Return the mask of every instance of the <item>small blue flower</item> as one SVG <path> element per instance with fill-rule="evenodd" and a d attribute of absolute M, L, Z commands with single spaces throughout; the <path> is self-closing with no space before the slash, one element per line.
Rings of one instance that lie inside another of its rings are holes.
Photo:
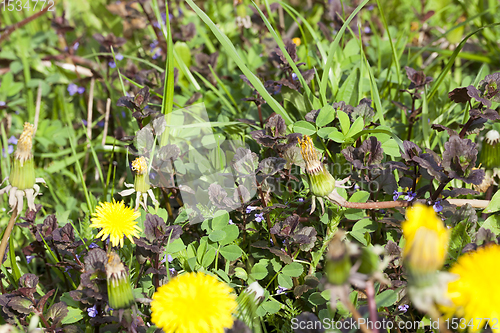
<path fill-rule="evenodd" d="M 85 88 L 83 87 L 78 87 L 77 91 L 79 95 L 80 93 L 80 95 L 83 94 L 85 92 Z"/>
<path fill-rule="evenodd" d="M 73 50 L 76 51 L 79 47 L 80 43 L 79 45 L 79 42 L 76 42 L 73 46 Z"/>
<path fill-rule="evenodd" d="M 5 153 L 5 149 L 2 149 L 2 154 L 4 158 L 13 153 L 14 151 L 14 147 L 12 145 L 8 145 L 7 152 L 8 153 Z"/>
<path fill-rule="evenodd" d="M 115 56 L 116 60 L 120 61 L 124 58 L 122 54 L 121 53 L 117 53 Z"/>
<path fill-rule="evenodd" d="M 410 189 L 407 193 L 407 194 L 404 198 L 404 200 L 409 201 L 411 201 L 415 199 L 416 195 L 416 193 L 411 191 Z"/>
<path fill-rule="evenodd" d="M 406 313 L 409 307 L 409 305 L 406 304 L 398 306 L 398 310 L 402 312 L 402 313 Z"/>
<path fill-rule="evenodd" d="M 278 286 L 278 288 L 276 292 L 277 295 L 285 293 L 285 292 L 287 289 L 286 287 Z"/>
<path fill-rule="evenodd" d="M 371 33 L 371 28 L 367 26 L 367 27 L 364 28 L 364 33 L 368 34 Z"/>
<path fill-rule="evenodd" d="M 372 11 L 374 9 L 374 5 L 370 5 L 370 7 L 369 5 L 367 9 L 370 11 Z"/>
<path fill-rule="evenodd" d="M 116 68 L 116 63 L 113 61 L 109 61 L 111 62 L 108 62 L 109 67 L 112 68 Z"/>
<path fill-rule="evenodd" d="M 233 223 L 232 219 L 229 219 L 229 223 L 230 225 L 234 225 L 234 221 Z"/>
<path fill-rule="evenodd" d="M 255 221 L 258 222 L 262 222 L 264 219 L 263 213 L 257 213 L 259 214 L 255 214 Z"/>
<path fill-rule="evenodd" d="M 67 90 L 70 95 L 71 96 L 72 96 L 78 92 L 78 86 L 76 84 L 72 83 L 70 85 L 69 83 Z"/>
<path fill-rule="evenodd" d="M 97 313 L 96 306 L 95 304 L 93 307 L 87 309 L 88 315 L 93 318 L 96 317 Z"/>
<path fill-rule="evenodd" d="M 386 211 L 382 209 L 380 210 L 379 211 L 380 214 L 385 214 L 386 212 Z"/>
<path fill-rule="evenodd" d="M 158 40 L 153 40 L 152 44 L 151 42 L 150 44 L 150 48 L 153 49 L 157 46 L 158 46 L 159 43 Z"/>
<path fill-rule="evenodd" d="M 18 141 L 18 140 L 15 136 L 11 136 L 8 140 L 7 142 L 10 144 L 17 145 Z"/>
<path fill-rule="evenodd" d="M 359 190 L 360 188 L 360 186 L 356 184 L 355 183 L 354 188 L 355 190 Z"/>
<path fill-rule="evenodd" d="M 26 258 L 28 264 L 30 264 L 34 257 L 35 256 L 27 255 Z"/>
<path fill-rule="evenodd" d="M 441 200 L 438 200 L 434 203 L 433 208 L 434 209 L 436 213 L 441 212 L 443 210 L 443 206 L 441 204 Z"/>
<path fill-rule="evenodd" d="M 169 254 L 168 253 L 167 258 L 167 259 L 170 264 L 173 260 L 173 257 Z"/>
<path fill-rule="evenodd" d="M 304 198 L 298 198 L 299 203 L 300 202 L 303 202 L 304 200 Z"/>
<path fill-rule="evenodd" d="M 270 239 L 270 242 L 271 246 L 274 246 L 274 243 L 272 239 Z"/>
<path fill-rule="evenodd" d="M 126 114 L 125 111 L 121 111 L 123 112 L 121 113 L 123 118 L 126 118 Z"/>
<path fill-rule="evenodd" d="M 169 268 L 170 275 L 175 275 L 177 273 L 175 269 L 173 268 Z"/>
<path fill-rule="evenodd" d="M 86 127 L 88 123 L 87 124 L 87 120 L 82 120 L 82 122 Z"/>
<path fill-rule="evenodd" d="M 256 207 L 252 206 L 247 206 L 246 211 L 247 214 L 251 213 L 252 211 L 256 209 Z"/>
<path fill-rule="evenodd" d="M 88 247 L 91 249 L 96 248 L 99 246 L 95 243 L 93 241 Z"/>
<path fill-rule="evenodd" d="M 156 59 L 160 57 L 161 56 L 161 52 L 159 49 L 153 54 L 152 59 Z"/>
<path fill-rule="evenodd" d="M 297 75 L 295 74 L 297 73 L 292 73 L 292 80 L 295 81 L 298 79 Z"/>
<path fill-rule="evenodd" d="M 393 201 L 397 201 L 399 197 L 402 193 L 403 192 L 399 192 L 396 190 L 394 190 L 393 195 Z"/>
<path fill-rule="evenodd" d="M 97 126 L 102 128 L 103 126 L 104 128 L 104 121 L 99 121 L 97 124 Z"/>
<path fill-rule="evenodd" d="M 281 93 L 282 84 L 278 84 L 277 87 L 277 88 L 274 92 L 273 94 L 275 95 L 279 93 Z"/>
<path fill-rule="evenodd" d="M 2 107 L 6 105 L 6 102 L 4 101 L 0 101 L 0 107 Z"/>

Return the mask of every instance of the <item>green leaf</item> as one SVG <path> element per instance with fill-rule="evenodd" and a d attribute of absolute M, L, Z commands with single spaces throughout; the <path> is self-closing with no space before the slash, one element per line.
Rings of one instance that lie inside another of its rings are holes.
<path fill-rule="evenodd" d="M 84 318 L 84 312 L 80 309 L 71 307 L 67 307 L 68 312 L 64 319 L 60 322 L 64 325 L 76 323 Z"/>
<path fill-rule="evenodd" d="M 382 143 L 381 147 L 386 154 L 390 156 L 396 157 L 400 157 L 401 155 L 399 147 L 397 143 L 394 139 L 390 139 Z"/>
<path fill-rule="evenodd" d="M 171 242 L 167 245 L 167 252 L 170 253 L 176 253 L 185 249 L 186 247 L 184 243 L 181 238 L 179 238 Z"/>
<path fill-rule="evenodd" d="M 365 218 L 355 223 L 352 228 L 352 231 L 359 231 L 363 233 L 368 232 L 373 232 L 377 230 L 378 226 L 377 222 L 373 221 L 369 218 Z"/>
<path fill-rule="evenodd" d="M 348 233 L 348 235 L 349 235 L 359 242 L 365 246 L 369 245 L 368 244 L 365 238 L 364 233 L 359 230 L 354 230 Z"/>
<path fill-rule="evenodd" d="M 219 242 L 220 245 L 226 245 L 231 243 L 238 238 L 239 234 L 239 228 L 235 225 L 228 225 L 223 229 L 222 229 L 225 233 L 226 235 L 224 239 L 220 241 Z"/>
<path fill-rule="evenodd" d="M 488 217 L 482 225 L 483 228 L 491 230 L 495 235 L 496 236 L 500 235 L 500 216 L 498 215 L 492 215 Z"/>
<path fill-rule="evenodd" d="M 246 271 L 241 267 L 236 267 L 234 271 L 235 272 L 235 276 L 245 281 L 248 279 L 248 275 Z"/>
<path fill-rule="evenodd" d="M 216 255 L 216 250 L 213 248 L 210 248 L 204 255 L 201 264 L 204 268 L 208 268 L 212 263 L 215 259 Z"/>
<path fill-rule="evenodd" d="M 218 242 L 224 240 L 226 237 L 226 233 L 222 230 L 213 230 L 208 236 L 210 240 L 214 242 Z"/>
<path fill-rule="evenodd" d="M 284 266 L 281 272 L 283 274 L 287 276 L 295 277 L 299 277 L 303 272 L 303 268 L 302 264 L 296 262 L 292 262 L 291 264 Z"/>
<path fill-rule="evenodd" d="M 211 227 L 215 230 L 220 229 L 222 229 L 229 224 L 229 215 L 227 211 L 223 210 L 219 210 L 214 214 L 214 218 L 213 218 Z"/>
<path fill-rule="evenodd" d="M 322 127 L 324 128 L 320 128 L 317 132 L 317 135 L 324 139 L 329 137 L 330 134 L 334 131 L 338 131 L 336 128 L 332 127 Z"/>
<path fill-rule="evenodd" d="M 281 303 L 278 302 L 272 298 L 270 298 L 267 302 L 263 303 L 262 306 L 269 314 L 273 314 L 278 313 L 281 308 Z"/>
<path fill-rule="evenodd" d="M 236 245 L 232 244 L 233 245 L 227 245 L 220 249 L 220 253 L 226 260 L 233 261 L 237 259 L 242 256 L 242 251 L 240 247 Z"/>
<path fill-rule="evenodd" d="M 353 193 L 353 194 L 348 201 L 351 202 L 358 202 L 365 203 L 368 199 L 370 195 L 370 193 L 366 191 L 360 191 Z"/>
<path fill-rule="evenodd" d="M 362 117 L 358 117 L 354 122 L 348 132 L 346 136 L 348 137 L 352 137 L 363 130 L 364 126 L 364 122 Z"/>
<path fill-rule="evenodd" d="M 336 98 L 338 100 L 347 102 L 345 103 L 350 105 L 352 96 L 356 88 L 357 83 L 358 79 L 358 70 L 356 67 L 349 75 L 342 85 L 340 89 Z"/>
<path fill-rule="evenodd" d="M 350 128 L 350 123 L 349 116 L 344 112 L 340 110 L 338 110 L 337 113 L 337 117 L 339 120 L 342 132 L 345 137 Z"/>
<path fill-rule="evenodd" d="M 343 143 L 345 140 L 345 136 L 335 128 L 333 128 L 333 129 L 330 133 L 328 137 L 329 139 L 334 141 L 338 143 Z"/>
<path fill-rule="evenodd" d="M 335 109 L 330 105 L 325 105 L 320 111 L 316 119 L 316 125 L 319 127 L 323 127 L 327 125 L 332 122 L 335 118 Z"/>
<path fill-rule="evenodd" d="M 278 284 L 283 287 L 289 289 L 293 288 L 293 282 L 290 276 L 289 276 L 282 274 L 278 274 Z"/>
<path fill-rule="evenodd" d="M 483 212 L 484 213 L 492 213 L 496 212 L 500 210 L 500 191 L 497 191 L 493 197 L 492 198 L 490 202 Z"/>
<path fill-rule="evenodd" d="M 309 296 L 308 301 L 315 306 L 321 305 L 327 302 L 328 301 L 324 298 L 323 297 L 320 292 L 314 292 Z"/>
<path fill-rule="evenodd" d="M 396 290 L 386 290 L 381 293 L 375 296 L 375 300 L 377 307 L 377 308 L 384 307 L 388 307 L 394 304 L 398 301 L 398 291 Z"/>
<path fill-rule="evenodd" d="M 312 135 L 317 132 L 315 126 L 310 123 L 306 121 L 297 121 L 293 126 L 294 132 L 296 133 L 300 133 L 306 135 Z"/>
<path fill-rule="evenodd" d="M 261 280 L 265 278 L 268 274 L 267 266 L 261 263 L 258 263 L 253 266 L 251 270 L 251 277 L 255 279 L 256 280 Z"/>

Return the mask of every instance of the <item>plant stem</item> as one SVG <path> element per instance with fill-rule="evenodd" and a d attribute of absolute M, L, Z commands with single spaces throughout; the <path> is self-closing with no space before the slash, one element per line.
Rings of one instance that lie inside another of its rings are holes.
<path fill-rule="evenodd" d="M 6 249 L 9 237 L 11 233 L 18 215 L 17 212 L 17 203 L 13 208 L 13 212 L 4 233 L 0 246 L 0 260 L 2 265 L 3 263 L 3 258 L 5 254 Z"/>
<path fill-rule="evenodd" d="M 376 327 L 375 323 L 378 321 L 377 313 L 377 309 L 375 299 L 375 292 L 373 282 L 371 279 L 367 281 L 366 286 L 366 292 L 368 304 L 369 312 L 369 316 L 370 320 L 374 326 L 373 332 L 378 333 L 379 331 Z"/>
<path fill-rule="evenodd" d="M 432 195 L 431 200 L 434 201 L 436 200 L 441 193 L 442 191 L 445 187 L 450 181 L 452 179 L 448 179 L 444 181 L 440 183 L 440 184 L 436 190 Z"/>
<path fill-rule="evenodd" d="M 326 236 L 324 237 L 322 246 L 319 251 L 318 254 L 313 260 L 310 267 L 309 273 L 310 275 L 314 273 L 318 264 L 327 248 L 330 241 L 336 233 L 338 229 L 337 227 L 339 223 L 343 216 L 343 214 L 339 213 L 331 220 L 328 223 Z"/>

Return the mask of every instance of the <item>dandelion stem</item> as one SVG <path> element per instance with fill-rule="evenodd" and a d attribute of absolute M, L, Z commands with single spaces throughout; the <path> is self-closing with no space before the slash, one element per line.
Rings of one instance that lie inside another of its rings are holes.
<path fill-rule="evenodd" d="M 0 260 L 3 265 L 3 258 L 5 254 L 6 249 L 9 237 L 11 233 L 18 215 L 17 210 L 17 204 L 12 208 L 13 212 L 4 233 L 0 246 Z"/>
<path fill-rule="evenodd" d="M 378 321 L 377 313 L 377 309 L 375 299 L 375 292 L 373 282 L 371 279 L 367 281 L 366 286 L 366 292 L 368 304 L 370 321 L 374 323 Z M 379 332 L 378 328 L 374 327 L 373 331 L 374 333 L 378 333 Z"/>

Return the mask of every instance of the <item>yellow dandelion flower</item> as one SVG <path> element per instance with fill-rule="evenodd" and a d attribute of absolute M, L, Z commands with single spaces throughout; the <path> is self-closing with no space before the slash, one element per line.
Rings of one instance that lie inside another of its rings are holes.
<path fill-rule="evenodd" d="M 292 41 L 295 45 L 296 43 L 296 46 L 300 46 L 301 44 L 301 39 L 298 37 L 296 37 L 292 39 Z"/>
<path fill-rule="evenodd" d="M 414 273 L 426 274 L 434 272 L 442 267 L 446 258 L 449 238 L 449 230 L 445 228 L 444 223 L 437 215 L 432 207 L 419 204 L 407 210 L 407 220 L 402 223 L 403 234 L 406 240 L 406 244 L 404 248 L 403 255 L 404 260 L 410 270 Z"/>
<path fill-rule="evenodd" d="M 140 230 L 135 220 L 140 217 L 140 213 L 124 205 L 123 201 L 119 202 L 114 201 L 111 203 L 107 202 L 103 203 L 96 207 L 96 211 L 93 215 L 90 226 L 94 228 L 103 228 L 97 235 L 97 238 L 102 237 L 103 242 L 109 236 L 112 246 L 118 246 L 123 247 L 123 236 L 126 236 L 134 244 L 133 236 L 138 237 Z"/>
<path fill-rule="evenodd" d="M 490 318 L 490 324 L 494 332 L 500 332 L 500 326 L 494 322 L 500 318 L 500 306 L 498 302 L 500 298 L 500 288 L 498 282 L 498 261 L 500 257 L 500 245 L 491 245 L 473 252 L 462 255 L 452 267 L 449 272 L 457 275 L 459 279 L 448 283 L 448 296 L 453 304 L 453 306 L 442 309 L 447 313 L 447 317 L 451 317 L 454 314 L 459 317 L 464 318 L 470 332 L 478 332 L 488 321 L 481 318 Z"/>
<path fill-rule="evenodd" d="M 154 324 L 162 329 L 166 333 L 223 333 L 225 328 L 231 328 L 234 320 L 232 314 L 236 311 L 237 305 L 233 291 L 229 286 L 212 276 L 201 273 L 186 273 L 173 279 L 168 283 L 160 287 L 155 293 L 152 298 L 151 308 L 152 314 L 151 319 Z"/>
<path fill-rule="evenodd" d="M 132 170 L 136 172 L 137 174 L 141 175 L 147 172 L 147 164 L 146 159 L 142 156 L 137 158 L 132 162 Z"/>

